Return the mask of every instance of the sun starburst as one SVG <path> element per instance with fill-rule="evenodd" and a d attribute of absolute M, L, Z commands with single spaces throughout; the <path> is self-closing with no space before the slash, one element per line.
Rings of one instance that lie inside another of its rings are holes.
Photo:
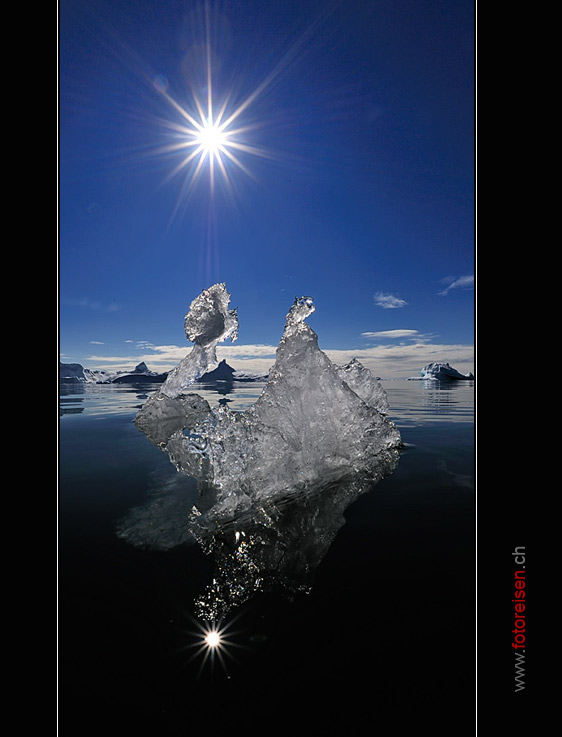
<path fill-rule="evenodd" d="M 221 621 L 200 621 L 191 619 L 197 627 L 197 631 L 191 631 L 187 633 L 193 641 L 186 645 L 186 649 L 195 649 L 189 662 L 196 660 L 201 657 L 199 673 L 203 672 L 208 663 L 213 670 L 216 658 L 218 660 L 224 672 L 228 673 L 226 661 L 233 658 L 232 650 L 242 646 L 231 638 L 235 633 L 230 630 L 232 622 L 227 626 Z"/>
<path fill-rule="evenodd" d="M 152 78 L 152 88 L 159 92 L 173 111 L 172 117 L 167 110 L 161 121 L 169 135 L 155 153 L 173 158 L 174 166 L 167 176 L 168 180 L 178 177 L 183 177 L 172 218 L 190 197 L 195 185 L 205 173 L 208 177 L 210 195 L 214 194 L 218 182 L 231 194 L 241 195 L 234 190 L 239 188 L 238 173 L 254 180 L 258 179 L 257 157 L 280 163 L 287 162 L 291 156 L 284 142 L 282 149 L 272 149 L 270 140 L 265 146 L 258 136 L 263 134 L 267 119 L 273 121 L 276 131 L 284 118 L 267 106 L 260 111 L 257 104 L 264 94 L 280 81 L 288 70 L 301 62 L 310 47 L 312 38 L 322 20 L 331 10 L 325 10 L 279 55 L 275 65 L 260 78 L 246 72 L 232 59 L 221 54 L 221 28 L 215 6 L 203 0 L 191 26 L 193 37 L 187 61 L 182 66 L 184 88 L 172 93 L 165 77 L 161 75 Z M 231 76 L 228 80 L 223 77 L 225 73 Z"/>
<path fill-rule="evenodd" d="M 272 152 L 251 142 L 251 134 L 257 127 L 255 123 L 244 122 L 241 118 L 262 89 L 258 88 L 236 105 L 231 104 L 232 93 L 227 92 L 220 103 L 216 105 L 211 63 L 209 58 L 205 81 L 206 100 L 204 105 L 196 89 L 190 87 L 186 102 L 181 104 L 164 88 L 156 87 L 178 116 L 178 120 L 164 119 L 164 124 L 171 133 L 172 141 L 164 146 L 159 152 L 179 157 L 179 161 L 169 176 L 184 175 L 183 194 L 189 193 L 205 168 L 209 172 L 210 193 L 214 192 L 218 172 L 229 189 L 236 171 L 251 177 L 255 176 L 243 160 L 247 155 L 272 158 Z"/>
<path fill-rule="evenodd" d="M 224 152 L 225 148 L 228 144 L 228 133 L 226 133 L 218 126 L 214 123 L 208 121 L 195 136 L 196 142 L 204 153 L 206 155 L 218 158 L 221 151 Z"/>

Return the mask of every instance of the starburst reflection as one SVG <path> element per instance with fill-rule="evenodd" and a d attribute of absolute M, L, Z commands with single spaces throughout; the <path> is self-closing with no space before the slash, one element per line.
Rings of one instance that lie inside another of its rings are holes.
<path fill-rule="evenodd" d="M 232 649 L 243 647 L 232 639 L 234 633 L 230 631 L 230 625 L 226 625 L 221 622 L 201 622 L 193 619 L 198 631 L 191 631 L 187 633 L 194 641 L 186 645 L 185 649 L 191 650 L 195 649 L 188 663 L 201 658 L 199 670 L 200 675 L 207 666 L 213 669 L 217 659 L 224 671 L 228 676 L 227 659 L 233 659 Z"/>
<path fill-rule="evenodd" d="M 211 630 L 205 637 L 205 641 L 209 648 L 214 648 L 220 645 L 221 640 L 220 633 L 215 630 Z"/>

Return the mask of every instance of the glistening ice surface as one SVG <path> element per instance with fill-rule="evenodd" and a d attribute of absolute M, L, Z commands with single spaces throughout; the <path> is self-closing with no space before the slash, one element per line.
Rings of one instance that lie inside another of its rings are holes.
<path fill-rule="evenodd" d="M 193 374 L 191 356 L 201 371 L 200 348 L 213 351 L 217 341 L 233 333 L 234 318 L 227 309 L 228 297 L 222 283 L 204 291 L 192 304 L 185 321 L 198 325 L 196 339 L 200 341 L 158 392 L 149 398 L 134 421 L 152 442 L 163 448 L 179 471 L 197 479 L 201 489 L 212 489 L 216 502 L 205 512 L 208 518 L 225 520 L 250 510 L 256 505 L 299 493 L 309 493 L 353 474 L 360 474 L 371 481 L 380 479 L 394 468 L 402 445 L 399 430 L 385 415 L 388 408 L 385 392 L 368 370 L 356 361 L 344 367 L 336 367 L 319 348 L 317 335 L 304 321 L 315 309 L 311 297 L 296 299 L 286 318 L 286 324 L 266 387 L 254 405 L 240 413 L 223 406 L 213 410 L 200 395 L 179 391 Z M 174 390 L 168 387 L 171 377 Z"/>

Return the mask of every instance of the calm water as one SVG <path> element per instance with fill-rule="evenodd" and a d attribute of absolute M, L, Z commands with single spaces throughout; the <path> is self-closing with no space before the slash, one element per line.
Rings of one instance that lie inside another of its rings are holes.
<path fill-rule="evenodd" d="M 59 505 L 59 713 L 60 735 L 153 735 L 157 737 L 187 737 L 196 733 L 258 735 L 272 731 L 321 733 L 341 729 L 347 734 L 409 734 L 418 728 L 437 736 L 474 734 L 475 499 L 474 494 L 474 384 L 467 382 L 439 385 L 418 381 L 385 381 L 391 413 L 407 446 L 394 473 L 358 497 L 343 487 L 279 510 L 268 521 L 250 520 L 227 532 L 197 542 L 186 521 L 198 494 L 192 479 L 178 474 L 165 453 L 153 446 L 135 427 L 132 420 L 155 386 L 112 386 L 60 387 Z M 203 649 L 198 605 L 215 597 L 229 601 L 221 650 Z M 262 386 L 241 383 L 228 395 L 209 389 L 201 392 L 213 404 L 227 401 L 234 410 L 250 406 Z"/>

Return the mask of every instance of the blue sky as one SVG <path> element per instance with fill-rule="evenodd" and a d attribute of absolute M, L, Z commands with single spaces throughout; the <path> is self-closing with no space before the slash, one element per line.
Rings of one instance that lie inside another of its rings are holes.
<path fill-rule="evenodd" d="M 462 371 L 473 370 L 475 297 L 474 288 L 474 3 L 467 0 L 350 0 L 331 4 L 326 0 L 222 0 L 206 3 L 189 0 L 61 0 L 59 4 L 59 344 L 61 360 L 99 369 L 128 369 L 143 360 L 154 370 L 171 369 L 189 350 L 182 321 L 192 299 L 212 283 L 225 282 L 239 313 L 240 331 L 238 341 L 222 345 L 220 355 L 235 367 L 261 371 L 270 365 L 294 296 L 311 295 L 317 310 L 308 320 L 324 350 L 337 362 L 356 356 L 381 377 L 411 376 L 429 361 L 447 361 Z M 218 155 L 199 150 L 197 137 L 210 109 L 213 122 L 224 126 Z"/>

